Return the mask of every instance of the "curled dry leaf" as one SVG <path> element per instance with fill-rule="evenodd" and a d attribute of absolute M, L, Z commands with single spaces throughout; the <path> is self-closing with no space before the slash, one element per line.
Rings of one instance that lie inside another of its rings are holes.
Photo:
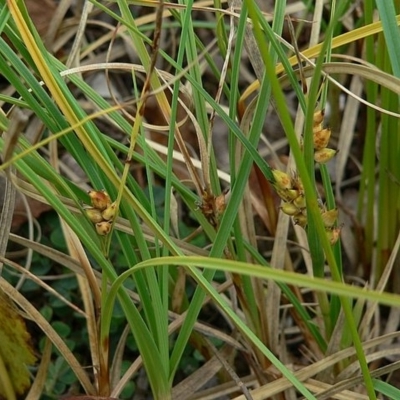
<path fill-rule="evenodd" d="M 4 292 L 0 291 L 0 356 L 4 364 L 14 391 L 18 395 L 22 395 L 30 388 L 30 375 L 27 366 L 35 363 L 36 359 L 31 346 L 31 337 L 26 327 L 25 322 L 12 302 Z M 0 398 L 7 398 L 6 394 L 6 390 L 0 382 Z"/>

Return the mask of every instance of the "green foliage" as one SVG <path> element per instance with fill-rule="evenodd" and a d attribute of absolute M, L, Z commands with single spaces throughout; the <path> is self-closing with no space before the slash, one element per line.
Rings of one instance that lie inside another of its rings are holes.
<path fill-rule="evenodd" d="M 48 372 L 44 390 L 44 394 L 48 396 L 53 399 L 55 399 L 59 396 L 65 393 L 71 385 L 76 383 L 76 377 L 69 367 L 66 361 L 62 356 L 58 356 L 53 363 L 52 361 L 48 368 Z"/>
<path fill-rule="evenodd" d="M 35 373 L 35 388 L 42 387 L 43 398 L 55 398 L 73 389 L 91 395 L 131 398 L 137 389 L 135 378 L 143 366 L 154 399 L 171 399 L 177 376 L 184 380 L 214 358 L 215 349 L 223 354 L 226 345 L 232 346 L 231 370 L 245 351 L 248 368 L 257 372 L 259 397 L 270 398 L 278 393 L 273 384 L 281 378 L 289 399 L 296 391 L 309 400 L 321 395 L 303 383 L 308 378 L 319 379 L 333 391 L 337 376 L 349 380 L 348 390 L 355 390 L 360 381 L 372 400 L 376 391 L 394 397 L 395 388 L 371 377 L 369 361 L 380 344 L 368 339 L 377 332 L 371 326 L 376 309 L 382 304 L 399 307 L 399 296 L 389 292 L 389 278 L 399 279 L 393 268 L 398 250 L 399 213 L 398 122 L 399 69 L 396 7 L 377 1 L 382 23 L 373 25 L 374 2 L 366 0 L 364 17 L 354 21 L 361 28 L 347 32 L 345 19 L 352 2 L 331 3 L 326 20 L 319 3 L 304 9 L 304 18 L 288 21 L 285 1 L 276 2 L 271 25 L 254 0 L 245 0 L 239 7 L 224 11 L 216 0 L 213 10 L 187 0 L 175 5 L 133 2 L 135 6 L 150 7 L 142 17 L 124 0 L 114 0 L 112 8 L 94 0 L 88 3 L 121 28 L 90 44 L 83 40 L 91 6 L 84 9 L 74 44 L 57 58 L 36 31 L 23 1 L 0 1 L 0 72 L 20 100 L 4 94 L 0 97 L 13 108 L 9 113 L 0 114 L 2 166 L 20 192 L 49 204 L 54 211 L 41 218 L 41 242 L 9 236 L 33 252 L 26 257 L 30 272 L 7 259 L 0 284 L 15 284 L 14 300 L 41 331 L 38 349 L 44 354 Z M 365 130 L 360 181 L 352 186 L 358 195 L 358 210 L 346 210 L 343 180 L 352 155 L 351 144 L 356 125 L 350 125 L 353 98 L 349 94 L 342 114 L 336 94 L 340 72 L 365 81 L 367 124 Z M 260 151 L 272 103 L 290 151 L 287 174 L 290 185 L 281 189 L 277 177 L 284 152 L 265 160 Z M 323 214 L 338 207 L 350 214 L 363 235 L 346 230 L 344 237 L 358 240 L 360 258 L 347 270 L 363 269 L 363 288 L 346 284 L 346 261 L 357 258 L 338 237 L 342 226 L 337 221 L 327 224 Z M 329 166 L 315 164 L 315 131 L 324 129 L 328 121 L 315 122 L 315 112 L 330 103 L 332 131 L 338 144 L 335 176 Z M 86 72 L 108 70 L 105 75 L 113 87 L 113 69 L 127 73 L 123 85 L 129 86 L 129 102 L 120 104 L 118 95 L 108 99 L 91 86 Z M 324 41 L 307 43 L 301 54 L 283 39 L 285 23 L 294 45 L 297 40 L 293 22 L 304 28 L 308 19 L 313 21 L 311 29 Z M 293 228 L 278 207 L 274 189 L 282 198 L 298 192 L 288 203 L 300 198 L 303 221 Z M 365 39 L 367 65 L 334 61 L 334 51 L 349 52 L 358 39 Z M 119 44 L 120 34 L 138 64 L 113 64 L 113 50 L 104 55 L 101 43 Z M 292 326 L 316 360 L 302 361 L 288 351 L 285 336 Z M 30 143 L 16 110 L 26 108 L 40 127 L 37 142 Z M 180 37 L 172 51 L 158 40 L 174 28 Z M 67 155 L 85 176 L 84 182 L 63 165 L 61 155 Z M 213 144 L 219 121 L 227 132 L 226 147 Z M 245 58 L 252 66 L 253 82 L 241 83 Z M 152 100 L 165 121 L 159 127 L 151 122 Z M 228 155 L 229 172 L 219 172 L 217 158 L 224 152 Z M 211 327 L 201 322 L 206 307 L 218 316 Z M 297 111 L 288 109 L 287 86 L 296 95 Z M 55 345 L 49 357 L 45 357 L 45 337 Z M 355 362 L 356 376 L 344 376 Z M 190 156 L 194 146 L 201 162 Z M 218 377 L 227 380 L 228 367 Z M 288 365 L 300 364 L 296 373 Z M 380 143 L 378 158 L 373 144 Z M 207 12 L 207 23 L 199 19 Z"/>

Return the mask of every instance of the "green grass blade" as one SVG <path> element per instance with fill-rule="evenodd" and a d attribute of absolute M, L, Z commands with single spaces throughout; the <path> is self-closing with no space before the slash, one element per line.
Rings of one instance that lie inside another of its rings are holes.
<path fill-rule="evenodd" d="M 381 0 L 377 0 L 376 3 L 379 13 L 380 17 L 382 21 L 383 31 L 385 38 L 392 69 L 395 76 L 400 77 L 400 35 L 396 20 L 396 12 L 394 3 L 389 1 Z"/>

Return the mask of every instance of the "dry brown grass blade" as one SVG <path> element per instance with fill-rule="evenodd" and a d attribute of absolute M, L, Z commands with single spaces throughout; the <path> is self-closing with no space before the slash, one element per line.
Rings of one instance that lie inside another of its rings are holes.
<path fill-rule="evenodd" d="M 9 179 L 6 179 L 5 186 L 5 190 L 3 198 L 1 215 L 0 216 L 0 254 L 1 256 L 5 255 L 8 242 L 9 233 L 11 229 L 15 200 L 15 188 Z M 2 263 L 0 263 L 0 274 L 1 276 Z"/>
<path fill-rule="evenodd" d="M 131 332 L 129 325 L 126 325 L 118 341 L 117 347 L 114 353 L 113 359 L 111 364 L 110 377 L 110 385 L 112 389 L 117 385 L 120 380 L 123 360 L 127 338 Z"/>
<path fill-rule="evenodd" d="M 84 272 L 82 268 L 79 264 L 77 260 L 59 251 L 37 242 L 14 234 L 10 234 L 10 241 L 18 244 L 27 248 L 31 248 L 35 252 L 49 259 L 54 261 L 59 264 L 64 266 L 74 272 L 80 274 L 84 277 Z M 96 270 L 95 270 L 96 279 L 101 279 Z M 24 269 L 22 269 L 21 272 L 26 273 Z"/>
<path fill-rule="evenodd" d="M 315 394 L 317 399 L 327 398 L 322 395 L 320 397 L 319 394 L 322 393 L 329 391 L 329 398 L 333 400 L 333 399 L 342 400 L 368 400 L 369 398 L 367 395 L 361 394 L 354 391 L 347 390 L 340 387 L 339 388 L 334 385 L 330 385 L 320 381 L 312 379 L 310 379 L 304 384 L 311 392 Z M 335 389 L 337 390 L 337 394 L 335 394 Z"/>
<path fill-rule="evenodd" d="M 227 382 L 208 389 L 204 389 L 196 393 L 192 396 L 190 400 L 214 400 L 217 398 L 224 398 L 224 396 L 229 396 L 230 399 L 238 390 L 236 382 Z M 257 386 L 258 384 L 257 380 L 254 375 L 249 375 L 240 379 L 246 387 L 250 389 Z"/>
<path fill-rule="evenodd" d="M 361 97 L 364 87 L 362 80 L 357 76 L 353 76 L 350 85 L 350 90 L 356 97 L 348 97 L 344 111 L 342 121 L 339 137 L 338 148 L 340 150 L 336 156 L 335 173 L 335 194 L 338 202 L 342 202 L 342 195 L 341 186 L 343 179 L 344 171 L 350 157 L 350 152 L 354 137 L 356 133 L 356 126 L 359 113 L 360 103 L 357 98 Z M 344 247 L 345 243 L 343 243 Z"/>
<path fill-rule="evenodd" d="M 216 356 L 214 356 L 202 366 L 195 371 L 195 372 L 178 384 L 172 389 L 172 398 L 179 400 L 187 400 L 193 398 L 193 394 L 200 388 L 202 387 L 216 375 L 220 371 L 222 367 L 221 363 Z"/>
<path fill-rule="evenodd" d="M 386 286 L 389 281 L 392 274 L 393 269 L 398 261 L 400 246 L 400 232 L 399 232 L 388 261 L 385 267 L 377 285 L 375 289 L 383 292 Z M 378 304 L 376 303 L 367 303 L 366 311 L 360 324 L 360 328 L 361 332 L 368 330 L 368 327 L 372 319 L 374 314 L 377 310 Z M 397 330 L 397 324 L 396 327 L 393 327 L 393 330 Z M 390 331 L 385 330 L 385 333 L 390 333 Z"/>
<path fill-rule="evenodd" d="M 233 374 L 233 369 L 228 364 L 226 359 L 233 349 L 229 345 L 225 345 L 219 352 L 214 348 L 215 355 L 201 367 L 197 369 L 194 373 L 174 387 L 172 391 L 172 397 L 177 400 L 185 400 L 192 399 L 196 391 L 203 386 L 209 381 L 223 368 Z M 243 382 L 238 382 L 239 378 L 235 377 L 234 379 L 237 385 L 237 390 L 241 391 L 240 387 L 242 387 L 244 393 L 247 399 L 250 399 L 248 391 Z"/>
<path fill-rule="evenodd" d="M 400 79 L 394 76 L 377 69 L 367 64 L 361 62 L 358 64 L 347 62 L 331 62 L 322 64 L 322 72 L 323 76 L 340 89 L 342 92 L 351 97 L 355 97 L 359 102 L 384 114 L 398 118 L 400 118 L 400 114 L 384 109 L 378 105 L 366 101 L 363 97 L 357 96 L 349 89 L 332 77 L 334 74 L 359 76 L 360 78 L 369 80 L 379 85 L 387 88 L 396 94 L 400 94 Z M 306 77 L 310 77 L 314 74 L 315 64 L 310 60 L 303 57 L 306 62 L 311 65 L 304 67 L 303 72 Z M 257 86 L 253 82 L 243 93 L 240 101 L 244 102 Z M 290 82 L 287 75 L 283 75 L 279 80 L 283 88 L 286 88 L 290 86 Z"/>
<path fill-rule="evenodd" d="M 223 347 L 220 351 L 208 340 L 207 341 L 213 352 L 227 373 L 232 379 L 236 384 L 238 388 L 238 391 L 241 391 L 247 400 L 252 400 L 252 397 L 247 387 L 241 379 L 236 373 L 234 369 L 227 359 L 230 354 L 231 350 L 230 346 Z M 231 354 L 230 360 L 233 364 L 235 362 Z M 226 355 L 226 351 L 228 352 Z"/>
<path fill-rule="evenodd" d="M 81 243 L 70 227 L 61 219 L 60 219 L 65 238 L 70 256 L 78 262 L 84 272 L 84 277 L 77 273 L 76 276 L 80 290 L 80 294 L 83 302 L 86 316 L 86 324 L 88 331 L 88 339 L 93 369 L 93 373 L 96 378 L 104 372 L 104 368 L 108 372 L 108 349 L 102 352 L 103 349 L 100 349 L 99 340 L 98 323 L 97 318 L 101 309 L 101 292 L 95 274 Z M 108 383 L 108 374 L 106 373 L 107 377 L 103 377 L 102 383 L 105 379 Z"/>
<path fill-rule="evenodd" d="M 146 139 L 147 142 L 154 150 L 163 155 L 167 155 L 168 153 L 168 149 L 167 147 L 148 139 Z M 218 177 L 223 181 L 227 183 L 230 183 L 230 176 L 226 172 L 219 170 L 216 172 L 218 173 Z M 181 153 L 175 150 L 173 150 L 173 159 L 179 162 L 184 162 L 185 160 Z M 193 166 L 199 171 L 201 171 L 203 167 L 201 161 L 197 159 L 191 158 Z"/>
<path fill-rule="evenodd" d="M 366 355 L 367 361 L 371 362 L 391 357 L 398 357 L 400 354 L 400 349 L 398 346 L 394 349 L 392 345 L 391 347 L 378 350 L 372 353 Z M 360 375 L 360 369 L 358 360 L 356 360 L 353 362 L 339 374 L 338 374 L 336 378 L 339 382 L 349 377 L 352 377 L 356 375 Z"/>
<path fill-rule="evenodd" d="M 87 298 L 88 302 L 88 307 L 90 303 L 91 304 L 90 308 L 93 308 L 93 300 L 96 310 L 93 309 L 89 312 L 94 316 L 97 311 L 100 310 L 101 304 L 101 292 L 97 281 L 94 274 L 92 266 L 82 245 L 75 233 L 71 229 L 70 227 L 66 225 L 64 221 L 61 220 L 63 230 L 66 241 L 71 257 L 77 260 L 77 261 L 82 268 L 85 273 L 85 276 L 90 287 L 85 289 L 86 291 L 90 288 L 91 296 L 90 294 L 91 299 Z"/>
<path fill-rule="evenodd" d="M 281 332 L 281 321 L 280 317 L 281 291 L 278 285 L 272 281 L 268 281 L 268 289 L 266 297 L 266 315 L 268 315 L 268 340 L 269 346 L 274 353 L 275 354 L 281 354 L 279 339 Z M 282 270 L 283 269 L 290 264 L 290 257 L 288 253 L 287 242 L 288 237 L 289 221 L 290 217 L 279 211 L 278 218 L 278 222 L 276 227 L 275 238 L 270 262 L 273 268 Z"/>
<path fill-rule="evenodd" d="M 79 19 L 79 23 L 74 40 L 73 44 L 65 64 L 68 68 L 72 65 L 79 65 L 80 52 L 85 33 L 87 23 L 90 12 L 93 10 L 94 5 L 90 2 L 84 2 L 82 12 Z"/>
<path fill-rule="evenodd" d="M 248 55 L 250 61 L 255 72 L 257 78 L 261 83 L 265 67 L 256 41 L 253 32 L 252 27 L 248 24 L 245 31 L 245 48 Z M 242 0 L 228 0 L 229 9 L 234 9 L 241 10 L 243 6 Z"/>
<path fill-rule="evenodd" d="M 333 394 L 338 393 L 349 388 L 355 387 L 357 385 L 362 384 L 363 380 L 362 376 L 359 375 L 354 377 L 341 381 L 319 393 L 316 397 L 319 400 L 326 400 L 330 399 Z M 400 369 L 400 361 L 394 363 L 380 368 L 375 370 L 371 371 L 371 377 L 378 378 L 391 373 Z"/>
<path fill-rule="evenodd" d="M 186 113 L 194 128 L 199 146 L 200 156 L 200 168 L 196 168 L 194 163 L 195 159 L 190 155 L 181 132 L 179 125 L 176 125 L 175 134 L 175 139 L 190 176 L 193 183 L 199 196 L 203 193 L 205 182 L 200 177 L 199 171 L 204 171 L 205 168 L 208 168 L 207 157 L 207 146 L 203 134 L 195 116 L 190 109 L 181 98 L 177 98 L 180 105 Z M 165 81 L 163 77 L 164 85 L 168 85 L 168 89 L 172 92 L 169 82 Z"/>
<path fill-rule="evenodd" d="M 309 379 L 315 376 L 322 371 L 334 365 L 342 360 L 346 360 L 355 355 L 355 349 L 352 347 L 340 351 L 301 369 L 294 372 L 294 376 L 301 382 L 305 382 Z M 269 398 L 274 395 L 282 392 L 293 385 L 285 378 L 280 378 L 272 382 L 255 389 L 251 393 L 254 400 L 263 400 Z M 400 332 L 394 332 L 396 333 L 386 335 L 364 342 L 364 350 L 368 350 L 393 339 L 400 336 Z M 238 396 L 233 400 L 245 400 L 244 396 Z M 360 383 L 363 382 L 363 377 L 360 375 Z"/>
<path fill-rule="evenodd" d="M 343 328 L 345 320 L 345 316 L 344 315 L 343 310 L 341 310 L 337 319 L 336 324 L 329 341 L 328 346 L 323 357 L 318 358 L 320 359 L 329 356 L 338 352 L 340 348 L 343 336 Z M 332 372 L 334 366 L 325 369 L 318 374 L 317 374 L 315 378 L 321 381 L 326 382 L 330 382 L 333 375 Z"/>
<path fill-rule="evenodd" d="M 28 117 L 22 111 L 15 107 L 11 114 L 9 125 L 7 131 L 3 132 L 4 142 L 5 140 L 3 151 L 2 158 L 3 163 L 5 163 L 11 158 L 20 135 L 24 128 L 25 128 L 28 121 Z"/>
<path fill-rule="evenodd" d="M 25 400 L 39 400 L 41 398 L 48 374 L 48 368 L 51 360 L 52 350 L 52 344 L 50 340 L 46 337 L 45 341 L 45 345 L 43 350 L 41 354 L 41 358 L 39 367 L 37 371 L 36 375 L 29 392 L 27 395 Z"/>
<path fill-rule="evenodd" d="M 208 134 L 207 137 L 208 143 L 206 153 L 201 154 L 201 158 L 203 166 L 203 177 L 205 185 L 205 188 L 208 193 L 212 193 L 210 175 L 210 167 L 209 163 L 213 149 L 213 128 L 216 115 L 216 110 L 212 108 L 209 120 Z M 234 18 L 231 15 L 230 22 L 230 31 L 227 46 L 225 58 L 222 68 L 217 90 L 215 97 L 215 101 L 218 105 L 221 101 L 221 97 L 223 92 L 223 87 L 225 83 L 228 70 L 231 60 L 232 47 L 234 42 L 235 32 Z"/>
<path fill-rule="evenodd" d="M 179 313 L 183 309 L 183 305 L 186 297 L 187 277 L 187 271 L 182 267 L 177 267 L 177 276 L 175 280 L 175 284 L 171 296 L 171 309 L 175 312 Z"/>
<path fill-rule="evenodd" d="M 127 383 L 132 379 L 133 375 L 137 373 L 140 369 L 142 367 L 143 363 L 141 356 L 139 356 L 130 366 L 123 376 L 116 384 L 113 388 L 111 393 L 110 396 L 114 397 L 118 397 L 121 393 Z"/>
<path fill-rule="evenodd" d="M 9 233 L 10 233 L 14 210 L 16 191 L 15 187 L 12 183 L 10 176 L 15 169 L 11 167 L 6 171 L 7 177 L 5 183 L 5 190 L 3 194 L 0 198 L 0 201 L 2 198 L 2 208 L 0 218 L 0 256 L 4 256 L 7 248 Z M 27 122 L 27 118 L 22 111 L 16 108 L 12 113 L 8 129 L 3 135 L 5 142 L 3 154 L 3 162 L 10 158 L 19 136 L 21 132 L 25 127 Z M 0 274 L 1 276 L 2 263 L 0 263 Z"/>

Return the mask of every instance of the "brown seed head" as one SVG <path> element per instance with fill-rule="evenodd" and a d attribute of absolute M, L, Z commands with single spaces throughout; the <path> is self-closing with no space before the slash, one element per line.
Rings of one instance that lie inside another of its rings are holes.
<path fill-rule="evenodd" d="M 323 129 L 318 131 L 314 133 L 313 137 L 314 147 L 315 150 L 320 150 L 326 148 L 329 142 L 331 134 L 331 130 L 327 128 L 328 129 Z"/>
<path fill-rule="evenodd" d="M 323 148 L 323 149 L 315 151 L 314 155 L 314 159 L 317 163 L 321 163 L 322 164 L 327 162 L 333 158 L 336 154 L 337 152 L 338 151 L 333 149 L 327 148 Z"/>
<path fill-rule="evenodd" d="M 313 125 L 314 127 L 321 124 L 323 122 L 325 113 L 325 110 L 318 110 L 314 112 L 313 119 Z"/>
<path fill-rule="evenodd" d="M 329 241 L 331 245 L 333 245 L 339 240 L 341 229 L 341 227 L 335 227 L 333 228 L 325 230 Z"/>
<path fill-rule="evenodd" d="M 106 209 L 111 203 L 111 200 L 108 194 L 105 190 L 96 191 L 91 189 L 88 193 L 92 203 L 92 206 L 102 211 Z"/>
<path fill-rule="evenodd" d="M 225 190 L 224 192 L 219 195 L 215 198 L 215 210 L 218 215 L 221 215 L 225 211 L 226 205 L 229 199 L 230 195 L 230 190 Z"/>
<path fill-rule="evenodd" d="M 103 222 L 96 223 L 96 231 L 99 235 L 104 236 L 109 234 L 111 230 L 112 223 L 109 221 L 101 221 Z"/>
<path fill-rule="evenodd" d="M 338 215 L 338 210 L 336 209 L 330 209 L 332 210 L 324 211 L 321 214 L 324 225 L 327 228 L 332 228 L 334 225 L 337 219 Z"/>

